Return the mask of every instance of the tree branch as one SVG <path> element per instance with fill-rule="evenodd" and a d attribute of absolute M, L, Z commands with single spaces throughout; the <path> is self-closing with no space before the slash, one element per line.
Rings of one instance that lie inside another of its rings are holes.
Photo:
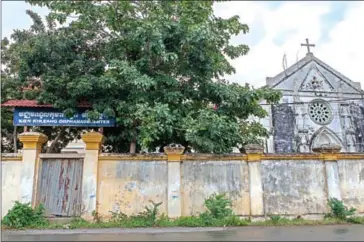
<path fill-rule="evenodd" d="M 66 129 L 66 127 L 61 127 L 61 129 L 57 135 L 56 137 L 48 148 L 46 152 L 47 153 L 49 153 L 53 152 L 53 151 L 55 148 L 58 141 L 63 136 Z"/>

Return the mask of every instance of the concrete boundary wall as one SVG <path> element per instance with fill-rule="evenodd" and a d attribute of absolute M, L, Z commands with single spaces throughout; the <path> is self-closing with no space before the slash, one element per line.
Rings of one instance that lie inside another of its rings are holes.
<path fill-rule="evenodd" d="M 340 149 L 323 149 L 309 154 L 263 154 L 263 149 L 256 146 L 246 147 L 246 154 L 228 154 L 224 155 L 204 154 L 183 154 L 184 147 L 165 147 L 165 154 L 104 154 L 99 151 L 104 137 L 98 132 L 86 133 L 82 138 L 86 145 L 82 176 L 82 218 L 91 219 L 94 211 L 106 218 L 111 216 L 111 212 L 123 212 L 129 215 L 141 212 L 152 202 L 162 203 L 159 210 L 170 217 L 176 217 L 194 215 L 205 211 L 204 200 L 213 193 L 224 193 L 232 202 L 234 213 L 241 216 L 261 217 L 274 214 L 290 216 L 323 214 L 328 212 L 327 199 L 333 197 L 340 199 L 347 205 L 356 208 L 359 213 L 364 213 L 364 153 L 339 153 Z M 34 203 L 37 192 L 37 186 L 41 157 L 66 157 L 75 154 L 40 154 L 40 149 L 47 139 L 42 133 L 28 133 L 20 134 L 20 140 L 25 145 L 21 155 L 2 155 L 2 218 L 16 200 Z"/>
<path fill-rule="evenodd" d="M 1 154 L 2 185 L 2 205 L 1 209 L 2 213 L 2 218 L 6 213 L 13 205 L 15 200 L 21 201 L 22 196 L 20 192 L 21 188 L 20 186 L 21 182 L 21 177 L 26 176 L 26 174 L 22 174 L 22 159 L 23 159 L 21 154 Z"/>

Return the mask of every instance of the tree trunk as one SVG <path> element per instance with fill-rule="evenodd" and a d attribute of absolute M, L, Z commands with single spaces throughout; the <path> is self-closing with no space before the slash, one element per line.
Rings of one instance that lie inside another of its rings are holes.
<path fill-rule="evenodd" d="M 54 149 L 58 141 L 63 135 L 65 131 L 66 127 L 61 127 L 61 129 L 57 135 L 56 137 L 48 148 L 46 152 L 47 153 L 49 153 L 53 152 Z"/>
<path fill-rule="evenodd" d="M 17 153 L 18 152 L 17 147 L 17 126 L 14 126 L 13 135 L 13 145 L 14 153 Z"/>
<path fill-rule="evenodd" d="M 136 152 L 136 146 L 137 134 L 136 127 L 138 122 L 139 121 L 135 120 L 134 119 L 133 126 L 131 134 L 132 138 L 130 145 L 129 152 L 131 154 L 135 154 Z"/>
<path fill-rule="evenodd" d="M 135 154 L 136 152 L 136 141 L 137 140 L 133 139 L 130 144 L 130 148 L 129 153 L 131 154 Z"/>

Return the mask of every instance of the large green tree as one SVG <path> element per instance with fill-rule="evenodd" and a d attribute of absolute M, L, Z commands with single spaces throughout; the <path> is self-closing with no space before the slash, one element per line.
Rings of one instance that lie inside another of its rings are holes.
<path fill-rule="evenodd" d="M 228 61 L 248 53 L 249 47 L 243 44 L 235 46 L 230 44 L 230 38 L 234 35 L 248 32 L 248 26 L 240 23 L 238 15 L 225 19 L 214 16 L 211 1 L 42 1 L 29 1 L 33 5 L 45 6 L 50 9 L 49 22 L 55 21 L 52 28 L 39 32 L 27 41 L 28 48 L 20 48 L 20 55 L 18 81 L 24 83 L 34 80 L 39 80 L 42 90 L 36 98 L 41 102 L 50 103 L 70 114 L 74 112 L 78 102 L 85 100 L 93 104 L 89 116 L 95 119 L 100 113 L 116 117 L 118 126 L 113 128 L 105 128 L 106 144 L 115 152 L 135 152 L 142 147 L 152 150 L 170 143 L 179 143 L 200 152 L 214 152 L 219 153 L 230 152 L 235 145 L 256 142 L 266 135 L 266 131 L 259 123 L 248 121 L 249 117 L 263 118 L 266 114 L 258 102 L 262 100 L 273 103 L 279 100 L 280 94 L 268 88 L 255 89 L 247 85 L 243 86 L 225 81 L 224 75 L 234 73 L 235 69 Z"/>
<path fill-rule="evenodd" d="M 19 74 L 23 59 L 22 54 L 32 50 L 34 40 L 48 32 L 49 35 L 54 29 L 55 21 L 47 17 L 45 24 L 39 15 L 31 10 L 27 10 L 26 13 L 32 19 L 33 23 L 29 29 L 21 30 L 15 30 L 11 36 L 11 42 L 5 37 L 1 42 L 1 55 L 2 59 L 1 78 L 1 103 L 14 99 L 23 99 L 32 100 L 38 98 L 41 92 L 42 79 L 35 76 L 30 76 L 24 79 Z M 58 152 L 67 145 L 69 141 L 79 138 L 83 129 L 60 127 L 33 127 L 33 131 L 38 131 L 46 134 L 51 142 L 49 146 L 44 148 L 46 152 Z M 16 152 L 21 146 L 17 138 L 17 134 L 22 131 L 21 127 L 14 127 L 12 122 L 13 118 L 12 110 L 8 108 L 1 108 L 1 152 Z"/>

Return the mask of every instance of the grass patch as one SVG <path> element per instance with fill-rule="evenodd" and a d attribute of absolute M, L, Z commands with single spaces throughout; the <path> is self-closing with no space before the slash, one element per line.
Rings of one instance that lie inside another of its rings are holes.
<path fill-rule="evenodd" d="M 359 224 L 364 224 L 364 217 L 349 217 L 351 218 L 347 218 L 346 220 L 348 223 Z"/>
<path fill-rule="evenodd" d="M 175 219 L 171 219 L 164 215 L 161 215 L 152 226 L 149 221 L 142 217 L 131 216 L 121 221 L 111 221 L 111 220 L 103 222 L 103 221 L 97 223 L 93 222 L 86 221 L 82 219 L 76 219 L 71 221 L 70 224 L 62 226 L 69 229 L 84 228 L 113 228 L 117 227 L 122 228 L 131 228 L 154 227 L 211 227 L 246 226 L 249 224 L 248 221 L 240 219 L 238 216 L 234 216 L 228 217 L 221 219 L 215 219 L 207 220 L 201 216 L 190 216 L 180 217 Z"/>
<path fill-rule="evenodd" d="M 143 212 L 135 215 L 129 216 L 121 212 L 111 212 L 111 218 L 106 221 L 97 213 L 93 212 L 93 221 L 89 221 L 79 218 L 72 220 L 69 224 L 63 225 L 51 223 L 44 218 L 44 208 L 40 206 L 34 209 L 28 204 L 23 204 L 16 202 L 14 206 L 2 220 L 2 229 L 22 229 L 26 228 L 47 229 L 62 229 L 93 228 L 130 228 L 153 227 L 227 227 L 250 226 L 285 226 L 320 225 L 347 224 L 364 224 L 364 217 L 357 217 L 353 216 L 355 210 L 346 208 L 341 201 L 331 199 L 327 202 L 331 210 L 330 214 L 326 215 L 324 220 L 305 220 L 301 218 L 291 219 L 286 218 L 275 215 L 271 215 L 268 220 L 262 221 L 251 221 L 247 219 L 243 219 L 233 214 L 231 207 L 231 202 L 222 195 L 214 194 L 205 200 L 205 204 L 207 211 L 196 216 L 187 216 L 171 219 L 164 215 L 158 216 L 158 208 L 163 203 L 154 203 L 152 200 L 150 206 L 146 206 Z"/>
<path fill-rule="evenodd" d="M 269 219 L 271 220 L 261 221 L 252 222 L 248 225 L 251 226 L 298 226 L 317 225 L 328 225 L 343 224 L 347 224 L 348 222 L 346 221 L 334 219 L 314 220 L 295 219 L 281 218 L 279 220 L 275 220 Z"/>

